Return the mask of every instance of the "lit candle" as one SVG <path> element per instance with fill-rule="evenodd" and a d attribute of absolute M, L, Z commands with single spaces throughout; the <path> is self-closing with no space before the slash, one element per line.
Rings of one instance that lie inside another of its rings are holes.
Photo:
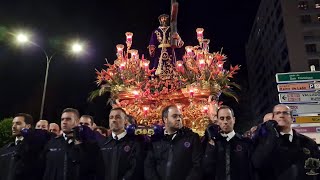
<path fill-rule="evenodd" d="M 199 42 L 202 42 L 203 38 L 203 34 L 204 30 L 203 28 L 197 28 L 196 30 L 197 34 L 197 38 Z"/>
<path fill-rule="evenodd" d="M 209 52 L 209 47 L 210 39 L 203 39 L 202 42 L 203 43 L 203 47 L 202 47 L 205 52 Z"/>
<path fill-rule="evenodd" d="M 127 32 L 125 33 L 126 37 L 126 42 L 128 47 L 131 47 L 132 43 L 132 41 L 133 33 L 131 32 Z"/>
<path fill-rule="evenodd" d="M 193 98 L 194 92 L 193 88 L 192 90 L 191 88 L 189 91 L 191 97 Z"/>
<path fill-rule="evenodd" d="M 144 63 L 144 67 L 145 71 L 148 71 L 149 69 L 149 63 L 151 63 L 147 60 L 145 60 Z"/>
<path fill-rule="evenodd" d="M 131 57 L 134 61 L 135 60 L 138 58 L 138 50 L 134 49 L 132 49 L 131 52 Z"/>
<path fill-rule="evenodd" d="M 123 53 L 124 45 L 123 44 L 119 44 L 115 47 L 117 48 L 117 57 L 119 58 L 123 57 Z"/>
<path fill-rule="evenodd" d="M 182 71 L 183 61 L 179 61 L 181 60 L 177 61 L 176 62 L 176 67 L 178 72 L 181 72 Z"/>
<path fill-rule="evenodd" d="M 210 66 L 213 60 L 213 55 L 211 54 L 207 54 L 206 62 L 208 66 Z"/>
<path fill-rule="evenodd" d="M 149 109 L 149 107 L 145 106 L 143 107 L 144 115 L 145 116 L 147 116 L 147 113 Z"/>
<path fill-rule="evenodd" d="M 139 92 L 138 91 L 134 91 L 132 92 L 135 98 L 138 98 L 139 94 Z"/>
<path fill-rule="evenodd" d="M 204 59 L 200 59 L 199 61 L 199 65 L 200 69 L 204 68 L 205 66 L 205 60 Z"/>
<path fill-rule="evenodd" d="M 193 51 L 193 47 L 191 46 L 187 46 L 185 47 L 187 54 L 188 57 L 192 57 L 193 56 L 193 52 L 191 51 Z"/>

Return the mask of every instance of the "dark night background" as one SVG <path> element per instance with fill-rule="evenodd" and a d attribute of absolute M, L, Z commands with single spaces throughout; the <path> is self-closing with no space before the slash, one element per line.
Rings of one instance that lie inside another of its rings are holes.
<path fill-rule="evenodd" d="M 99 97 L 92 102 L 88 102 L 87 98 L 90 92 L 96 89 L 95 80 L 95 68 L 99 69 L 104 68 L 105 58 L 112 62 L 115 57 L 115 45 L 121 43 L 125 43 L 125 32 L 130 31 L 134 33 L 133 40 L 133 48 L 138 49 L 140 54 L 147 56 L 147 47 L 152 30 L 158 26 L 157 17 L 161 14 L 170 12 L 170 0 L 132 0 L 104 1 L 94 0 L 88 1 L 80 0 L 76 1 L 56 0 L 52 1 L 36 0 L 31 1 L 23 0 L 1 1 L 0 10 L 0 25 L 1 29 L 0 50 L 0 119 L 10 117 L 19 112 L 26 112 L 32 114 L 37 121 L 39 117 L 46 63 L 44 55 L 38 48 L 30 46 L 24 48 L 13 46 L 10 37 L 4 31 L 13 32 L 17 29 L 24 29 L 32 31 L 35 35 L 33 40 L 50 52 L 57 52 L 50 67 L 44 114 L 44 119 L 58 122 L 62 110 L 67 107 L 79 108 L 81 114 L 89 114 L 94 116 L 98 124 L 106 125 L 106 119 L 109 112 L 110 106 L 106 104 L 108 96 Z M 197 44 L 195 29 L 202 26 L 205 30 L 204 35 L 211 40 L 210 51 L 217 51 L 224 46 L 224 51 L 228 56 L 231 64 L 242 64 L 242 71 L 235 80 L 244 87 L 240 97 L 246 99 L 243 95 L 246 88 L 245 46 L 260 0 L 247 0 L 243 1 L 225 0 L 179 0 L 178 30 L 186 45 L 193 45 Z M 56 49 L 63 50 L 62 41 L 77 38 L 84 40 L 88 43 L 88 53 L 81 57 L 70 57 Z M 236 116 L 240 116 L 242 124 L 248 124 L 250 116 L 250 110 L 243 108 L 247 106 L 247 100 L 241 100 L 239 104 L 232 100 L 226 98 L 225 102 L 236 109 Z"/>

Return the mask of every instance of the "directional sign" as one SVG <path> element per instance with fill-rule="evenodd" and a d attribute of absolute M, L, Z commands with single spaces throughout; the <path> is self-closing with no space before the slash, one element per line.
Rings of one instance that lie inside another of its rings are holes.
<path fill-rule="evenodd" d="M 316 127 L 312 126 L 314 127 L 293 127 L 293 129 L 294 129 L 299 133 L 320 133 L 320 127 Z"/>
<path fill-rule="evenodd" d="M 300 72 L 282 73 L 277 73 L 276 76 L 276 82 L 279 83 L 287 83 L 298 82 L 302 82 L 319 81 L 320 79 L 320 71 L 315 71 L 311 72 L 311 71 L 309 72 Z"/>
<path fill-rule="evenodd" d="M 282 103 L 316 103 L 320 102 L 320 92 L 298 92 L 296 93 L 279 93 L 279 102 Z"/>
<path fill-rule="evenodd" d="M 320 113 L 320 105 L 316 104 L 292 104 L 288 105 L 291 109 L 295 115 L 300 114 L 307 114 L 316 113 Z"/>
<path fill-rule="evenodd" d="M 299 117 L 295 117 L 295 123 L 319 123 L 320 121 L 320 116 L 297 116 Z"/>
<path fill-rule="evenodd" d="M 309 82 L 311 83 L 299 83 L 283 84 L 278 84 L 277 86 L 278 92 L 284 92 L 301 91 L 311 91 L 320 90 L 320 82 L 313 83 Z"/>

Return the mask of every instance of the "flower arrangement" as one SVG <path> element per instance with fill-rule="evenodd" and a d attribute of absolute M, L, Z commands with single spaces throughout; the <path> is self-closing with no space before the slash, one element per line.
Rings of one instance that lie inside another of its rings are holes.
<path fill-rule="evenodd" d="M 236 97 L 232 87 L 241 88 L 231 80 L 240 68 L 240 65 L 232 66 L 228 69 L 224 69 L 224 63 L 226 62 L 227 56 L 220 51 L 211 53 L 209 51 L 209 39 L 203 39 L 203 28 L 197 28 L 197 36 L 200 45 L 194 46 L 186 46 L 183 60 L 177 61 L 174 66 L 174 74 L 171 79 L 163 80 L 154 75 L 155 69 L 149 69 L 150 61 L 144 58 L 144 54 L 140 58 L 137 50 L 131 49 L 133 33 L 129 32 L 126 33 L 126 51 L 124 45 L 120 44 L 116 46 L 117 52 L 117 58 L 112 65 L 107 62 L 106 66 L 107 68 L 100 71 L 96 70 L 97 78 L 96 83 L 100 88 L 91 94 L 90 99 L 91 99 L 106 92 L 110 92 L 114 105 L 124 108 L 130 114 L 137 118 L 138 122 L 146 124 L 161 123 L 160 114 L 161 108 L 173 103 L 179 104 L 186 120 L 185 125 L 200 130 L 204 130 L 205 124 L 208 123 L 208 107 L 212 104 L 207 102 L 208 97 L 215 97 L 213 102 L 218 103 L 218 99 L 221 93 L 237 98 Z"/>

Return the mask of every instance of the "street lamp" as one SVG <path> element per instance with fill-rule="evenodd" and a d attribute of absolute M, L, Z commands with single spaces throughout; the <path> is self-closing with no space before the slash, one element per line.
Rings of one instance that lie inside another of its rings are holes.
<path fill-rule="evenodd" d="M 15 35 L 16 39 L 19 44 L 23 44 L 27 43 L 37 47 L 44 53 L 46 60 L 46 71 L 45 75 L 44 86 L 43 91 L 41 104 L 40 115 L 39 119 L 42 119 L 43 115 L 44 105 L 45 101 L 47 84 L 48 80 L 48 75 L 49 71 L 50 63 L 55 55 L 55 53 L 54 53 L 50 55 L 46 52 L 46 50 L 36 43 L 30 40 L 28 35 L 23 33 L 18 33 L 20 34 Z M 72 53 L 77 54 L 82 53 L 84 50 L 84 45 L 78 42 L 74 42 L 76 43 L 72 43 L 70 48 Z"/>

